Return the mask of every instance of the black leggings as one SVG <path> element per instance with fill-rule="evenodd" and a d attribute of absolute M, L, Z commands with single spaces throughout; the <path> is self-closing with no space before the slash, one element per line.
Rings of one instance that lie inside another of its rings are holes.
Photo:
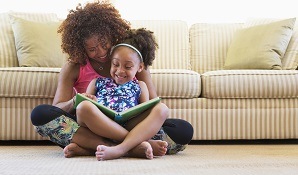
<path fill-rule="evenodd" d="M 191 124 L 184 120 L 180 119 L 166 119 L 166 120 L 163 125 L 163 129 L 167 134 L 175 143 L 183 145 L 188 144 L 191 140 L 193 136 L 193 128 Z M 40 126 L 45 124 L 53 120 L 62 115 L 64 115 L 76 121 L 76 116 L 70 114 L 64 111 L 57 107 L 50 105 L 49 105 L 43 104 L 45 105 L 40 105 L 34 108 L 31 114 L 31 121 L 34 126 Z"/>

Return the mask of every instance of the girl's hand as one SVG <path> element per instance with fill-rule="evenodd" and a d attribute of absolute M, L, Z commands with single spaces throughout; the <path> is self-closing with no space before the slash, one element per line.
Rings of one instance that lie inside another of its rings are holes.
<path fill-rule="evenodd" d="M 95 95 L 87 94 L 88 93 L 83 93 L 83 95 L 95 101 L 97 101 L 97 99 Z"/>

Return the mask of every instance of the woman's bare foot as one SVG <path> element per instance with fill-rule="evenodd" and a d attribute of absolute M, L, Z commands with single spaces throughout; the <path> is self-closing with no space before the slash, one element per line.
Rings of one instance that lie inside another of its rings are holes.
<path fill-rule="evenodd" d="M 145 141 L 143 142 L 128 152 L 128 156 L 131 157 L 142 158 L 153 159 L 153 150 L 149 142 Z"/>
<path fill-rule="evenodd" d="M 147 142 L 149 142 L 153 150 L 153 155 L 156 156 L 164 156 L 166 154 L 167 150 L 168 143 L 166 141 L 160 140 L 150 140 Z"/>
<path fill-rule="evenodd" d="M 127 154 L 127 153 L 122 150 L 116 146 L 112 147 L 110 147 L 103 145 L 99 145 L 95 154 L 98 161 L 115 159 L 119 158 Z M 141 157 L 151 159 L 153 158 L 153 153 L 151 145 L 147 142 L 145 141 L 143 142 L 128 152 L 128 156 L 133 157 Z"/>
<path fill-rule="evenodd" d="M 75 143 L 70 143 L 70 144 L 66 146 L 63 150 L 65 158 L 69 158 L 77 156 L 87 156 L 94 155 L 94 151 L 86 149 L 83 148 L 79 146 Z"/>

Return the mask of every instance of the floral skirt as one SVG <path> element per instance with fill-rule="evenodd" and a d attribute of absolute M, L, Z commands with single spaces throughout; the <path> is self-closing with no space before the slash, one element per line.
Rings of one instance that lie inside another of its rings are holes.
<path fill-rule="evenodd" d="M 49 139 L 53 142 L 63 146 L 67 146 L 71 141 L 73 136 L 76 132 L 80 126 L 77 123 L 77 122 L 70 118 L 65 116 L 66 115 L 61 115 L 61 116 L 45 124 L 40 126 L 36 126 L 36 130 L 41 136 L 45 137 L 49 137 Z"/>

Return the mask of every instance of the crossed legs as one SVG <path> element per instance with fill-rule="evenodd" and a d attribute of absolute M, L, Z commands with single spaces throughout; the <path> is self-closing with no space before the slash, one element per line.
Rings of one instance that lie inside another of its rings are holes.
<path fill-rule="evenodd" d="M 130 154 L 136 157 L 145 157 L 150 159 L 153 158 L 153 153 L 158 154 L 162 152 L 165 154 L 167 143 L 163 141 L 149 141 L 149 145 L 147 141 L 151 138 L 158 132 L 165 120 L 168 116 L 169 112 L 167 106 L 162 103 L 157 104 L 156 106 L 149 111 L 147 116 L 143 115 L 140 122 L 137 119 L 128 124 L 129 131 L 113 121 L 103 114 L 98 108 L 88 101 L 83 101 L 77 108 L 77 120 L 80 126 L 85 127 L 89 129 L 96 135 L 114 140 L 120 144 L 109 144 L 103 142 L 103 144 L 98 142 L 90 144 L 94 148 L 92 144 L 99 143 L 97 147 L 96 156 L 98 160 L 106 160 L 118 158 Z M 75 135 L 73 142 L 84 148 L 89 148 L 82 145 L 81 144 L 82 141 L 76 138 L 77 137 L 81 138 L 80 136 Z M 152 150 L 151 145 L 155 145 Z M 143 151 L 143 155 L 139 154 Z M 131 131 L 129 127 L 132 127 Z"/>

